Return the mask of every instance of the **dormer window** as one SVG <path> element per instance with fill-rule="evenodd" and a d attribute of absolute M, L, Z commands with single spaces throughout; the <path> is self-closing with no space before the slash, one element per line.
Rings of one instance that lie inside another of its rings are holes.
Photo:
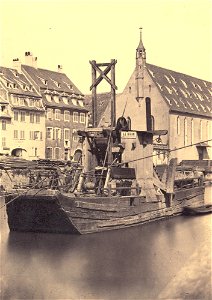
<path fill-rule="evenodd" d="M 178 95 L 178 92 L 176 88 L 172 87 L 176 94 Z"/>
<path fill-rule="evenodd" d="M 171 75 L 170 76 L 175 83 L 177 83 L 176 79 Z"/>
<path fill-rule="evenodd" d="M 182 89 L 180 89 L 180 90 L 184 96 L 185 97 L 187 98 L 188 97 L 186 92 Z"/>
<path fill-rule="evenodd" d="M 59 103 L 59 96 L 58 95 L 54 95 L 53 97 L 55 102 L 58 103 Z"/>
<path fill-rule="evenodd" d="M 78 104 L 82 107 L 84 107 L 84 102 L 82 100 L 78 100 Z"/>
<path fill-rule="evenodd" d="M 158 83 L 157 83 L 161 91 L 163 91 L 163 87 Z"/>
<path fill-rule="evenodd" d="M 8 88 L 12 88 L 12 85 L 8 82 L 7 81 L 7 86 Z"/>
<path fill-rule="evenodd" d="M 72 102 L 76 107 L 77 103 L 77 99 L 73 98 L 72 101 Z"/>
<path fill-rule="evenodd" d="M 58 82 L 57 84 L 58 88 L 61 88 L 61 84 Z"/>
<path fill-rule="evenodd" d="M 51 95 L 47 94 L 46 93 L 46 98 L 48 102 L 51 102 Z"/>
<path fill-rule="evenodd" d="M 164 75 L 168 82 L 171 83 L 172 83 L 171 79 L 166 75 Z"/>
<path fill-rule="evenodd" d="M 172 103 L 170 99 L 165 96 L 166 100 L 168 101 L 169 105 L 172 105 Z"/>
<path fill-rule="evenodd" d="M 189 88 L 188 87 L 185 81 L 181 79 L 181 81 L 183 84 L 185 88 Z"/>
<path fill-rule="evenodd" d="M 149 71 L 152 77 L 155 77 L 154 72 L 150 70 Z"/>
<path fill-rule="evenodd" d="M 172 94 L 172 90 L 167 86 L 165 86 L 169 93 L 170 94 Z"/>
<path fill-rule="evenodd" d="M 66 97 L 62 97 L 63 101 L 67 106 L 68 104 L 68 98 Z"/>
<path fill-rule="evenodd" d="M 192 105 L 188 100 L 187 102 L 191 110 L 195 110 L 194 109 Z"/>

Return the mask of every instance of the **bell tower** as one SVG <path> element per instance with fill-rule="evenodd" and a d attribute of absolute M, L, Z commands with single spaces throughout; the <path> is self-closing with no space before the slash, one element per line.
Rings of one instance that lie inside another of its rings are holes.
<path fill-rule="evenodd" d="M 139 44 L 136 50 L 136 78 L 135 76 L 136 84 L 136 100 L 140 103 L 144 98 L 144 72 L 146 61 L 146 51 L 143 44 L 142 39 L 142 28 L 138 28 L 140 29 L 140 39 Z"/>

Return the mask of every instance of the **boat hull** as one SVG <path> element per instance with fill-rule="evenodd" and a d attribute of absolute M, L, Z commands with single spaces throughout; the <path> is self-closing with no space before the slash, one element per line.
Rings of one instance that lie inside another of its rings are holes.
<path fill-rule="evenodd" d="M 191 189 L 184 189 L 175 192 L 174 197 L 169 198 L 166 202 L 159 199 L 155 199 L 151 202 L 146 202 L 145 197 L 139 196 L 95 197 L 97 196 L 76 197 L 73 195 L 62 193 L 58 191 L 48 190 L 41 191 L 35 190 L 31 190 L 28 192 L 18 194 L 12 193 L 8 194 L 5 198 L 7 208 L 8 222 L 10 230 L 56 233 L 84 234 L 109 230 L 129 227 L 154 221 L 181 214 L 185 206 L 197 205 L 203 205 L 204 201 L 204 186 L 199 186 Z M 16 197 L 16 199 L 12 201 Z"/>

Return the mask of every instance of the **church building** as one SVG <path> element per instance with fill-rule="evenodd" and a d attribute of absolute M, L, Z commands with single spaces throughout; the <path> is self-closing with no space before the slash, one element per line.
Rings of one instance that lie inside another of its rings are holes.
<path fill-rule="evenodd" d="M 211 103 L 212 89 L 211 82 L 160 67 L 147 63 L 146 58 L 146 52 L 142 40 L 141 32 L 139 44 L 136 50 L 136 65 L 135 69 L 122 93 L 117 95 L 116 108 L 116 112 L 117 118 L 123 115 L 127 119 L 132 130 L 167 130 L 167 134 L 159 137 L 155 135 L 154 142 L 154 164 L 160 164 L 167 163 L 169 157 L 178 157 L 178 163 L 183 160 L 196 160 L 211 159 L 211 145 L 212 133 L 211 129 L 212 119 L 212 108 Z M 150 98 L 151 104 L 151 120 L 149 128 L 147 128 L 146 111 L 146 99 Z M 102 116 L 108 115 L 109 106 Z"/>

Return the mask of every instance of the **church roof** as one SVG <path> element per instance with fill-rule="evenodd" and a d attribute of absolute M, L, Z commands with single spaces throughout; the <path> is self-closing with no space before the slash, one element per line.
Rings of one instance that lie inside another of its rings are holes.
<path fill-rule="evenodd" d="M 212 83 L 205 80 L 199 79 L 194 77 L 170 70 L 163 68 L 150 64 L 146 64 L 147 69 L 152 79 L 158 88 L 161 94 L 169 106 L 171 111 L 195 114 L 205 116 L 212 117 L 212 100 L 211 102 L 212 94 Z"/>

